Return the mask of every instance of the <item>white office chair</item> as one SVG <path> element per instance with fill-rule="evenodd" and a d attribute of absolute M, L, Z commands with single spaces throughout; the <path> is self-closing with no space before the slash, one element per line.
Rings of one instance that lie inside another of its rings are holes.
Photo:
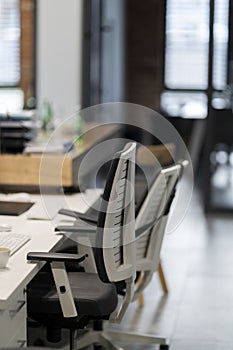
<path fill-rule="evenodd" d="M 104 342 L 112 340 L 134 343 L 151 344 L 160 344 L 160 349 L 168 349 L 167 340 L 163 338 L 152 335 L 144 334 L 120 332 L 112 331 L 108 330 L 107 332 L 104 331 L 98 322 L 99 330 L 91 330 L 85 335 L 80 338 L 78 344 L 78 349 L 81 349 L 93 343 L 98 342 L 104 344 Z M 124 280 L 122 284 L 122 268 L 121 263 L 123 262 L 127 264 L 127 260 L 131 261 L 132 257 L 131 254 L 128 254 L 125 248 L 121 246 L 117 246 L 114 255 L 114 259 L 117 259 L 120 269 L 118 272 L 114 271 L 114 260 L 104 265 L 109 267 L 109 270 L 107 274 L 105 271 L 103 281 L 109 281 L 107 275 L 109 272 L 111 276 L 111 280 L 117 285 L 118 291 L 122 290 L 124 297 L 122 306 L 117 318 L 112 318 L 110 319 L 118 322 L 121 320 L 129 304 L 133 300 L 136 284 L 134 279 L 133 284 L 131 278 L 129 283 Z M 95 227 L 85 224 L 80 226 L 77 221 L 73 227 L 62 226 L 58 227 L 58 230 L 65 230 L 67 232 L 76 234 L 78 231 L 82 235 L 78 237 L 79 252 L 83 253 L 88 250 L 88 258 L 84 260 L 85 272 L 94 273 L 98 271 L 99 275 L 102 275 L 103 271 L 99 270 L 99 262 L 103 260 L 103 255 L 109 253 L 109 249 L 105 250 L 105 253 L 103 254 L 103 250 L 97 248 L 93 250 L 88 244 L 91 233 L 92 234 L 96 231 Z M 136 234 L 138 235 L 137 240 L 142 236 L 144 237 L 144 231 L 151 229 L 151 225 L 155 226 L 154 219 L 153 222 L 149 221 L 149 229 L 147 224 L 138 227 Z M 136 256 L 136 248 L 134 245 L 134 255 L 135 271 L 142 267 L 139 265 L 137 269 Z M 166 192 L 166 180 L 163 175 L 159 177 L 163 183 L 164 192 Z M 121 238 L 117 236 L 113 239 L 112 243 L 116 244 Z M 111 343 L 110 349 L 119 349 Z M 131 192 L 131 202 L 134 201 L 134 197 Z M 131 210 L 134 210 L 134 203 L 131 203 Z M 64 214 L 69 213 L 73 216 L 72 212 L 63 211 Z M 162 204 L 159 201 L 159 208 L 163 208 Z M 108 227 L 112 227 L 116 224 L 111 223 Z M 120 221 L 120 217 L 118 217 L 118 226 Z M 94 258 L 92 252 L 94 251 L 95 259 Z M 95 254 L 99 251 L 102 254 Z M 128 241 L 130 247 L 132 243 Z M 97 228 L 98 228 L 99 221 L 98 219 Z M 158 187 L 153 186 L 153 189 Z M 158 202 L 161 197 L 158 197 Z M 141 211 L 144 212 L 145 208 Z M 133 244 L 135 245 L 136 240 Z M 153 266 L 153 271 L 155 270 Z"/>
<path fill-rule="evenodd" d="M 148 194 L 141 207 L 136 219 L 135 229 L 136 241 L 136 269 L 137 273 L 140 273 L 139 283 L 135 283 L 133 301 L 137 300 L 141 294 L 149 284 L 154 274 L 158 268 L 160 260 L 160 253 L 169 213 L 176 191 L 176 186 L 182 174 L 183 169 L 187 164 L 186 160 L 176 165 L 173 165 L 160 170 L 155 179 Z M 160 344 L 160 349 L 165 350 L 169 348 L 167 339 L 163 337 L 145 335 L 129 333 L 108 331 L 109 338 L 124 342 L 135 342 L 147 344 Z"/>
<path fill-rule="evenodd" d="M 170 209 L 172 203 L 175 196 L 176 186 L 183 172 L 183 168 L 187 166 L 187 160 L 174 165 L 169 166 L 160 170 L 155 178 L 153 183 L 139 211 L 135 221 L 136 239 L 136 267 L 137 273 L 141 273 L 138 279 L 138 283 L 135 285 L 134 300 L 141 297 L 143 291 L 149 283 L 155 272 L 158 271 L 160 260 L 160 253 Z M 86 272 L 96 272 L 95 262 L 92 256 L 93 254 L 90 248 L 89 259 L 86 259 L 83 264 Z M 83 252 L 87 249 L 85 245 L 79 244 L 79 252 Z M 82 218 L 85 219 L 85 213 Z"/>
<path fill-rule="evenodd" d="M 91 320 L 96 322 L 108 319 L 112 322 L 120 322 L 133 298 L 134 282 L 136 275 L 135 228 L 134 190 L 136 143 L 129 143 L 113 160 L 102 198 L 101 208 L 95 233 L 95 242 L 94 253 L 98 274 L 94 273 L 81 272 L 67 273 L 65 267 L 65 261 L 75 261 L 79 263 L 87 258 L 85 254 L 74 255 L 68 254 L 34 252 L 28 253 L 27 259 L 31 261 L 45 261 L 50 263 L 52 271 L 53 279 L 47 272 L 39 274 L 29 284 L 27 290 L 27 298 L 28 314 L 30 318 L 44 325 L 49 329 L 51 335 L 53 329 L 57 337 L 57 331 L 63 328 L 70 329 L 70 349 L 74 350 L 74 331 L 87 326 Z M 107 336 L 101 331 L 90 331 L 78 340 L 77 350 L 92 344 L 100 344 L 105 347 L 113 349 L 119 349 L 112 344 Z M 126 292 L 119 309 L 117 305 L 116 282 L 125 282 Z"/>
<path fill-rule="evenodd" d="M 170 209 L 173 200 L 175 196 L 176 186 L 181 176 L 183 168 L 187 165 L 186 161 L 173 165 L 172 165 L 161 170 L 158 174 L 137 216 L 135 225 L 136 235 L 136 250 L 137 254 L 136 259 L 136 270 L 141 273 L 140 281 L 134 293 L 134 300 L 136 300 L 150 282 L 153 275 L 158 269 L 160 258 L 160 253 Z"/>

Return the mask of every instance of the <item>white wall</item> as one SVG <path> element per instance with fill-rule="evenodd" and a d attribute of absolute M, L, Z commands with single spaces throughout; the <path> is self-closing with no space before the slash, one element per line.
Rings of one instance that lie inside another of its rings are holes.
<path fill-rule="evenodd" d="M 82 54 L 81 50 L 82 34 L 82 0 L 37 0 L 38 7 L 37 12 L 37 100 L 39 109 L 44 98 L 46 98 L 51 102 L 58 117 L 65 118 L 74 112 L 75 108 L 81 104 L 81 58 Z"/>

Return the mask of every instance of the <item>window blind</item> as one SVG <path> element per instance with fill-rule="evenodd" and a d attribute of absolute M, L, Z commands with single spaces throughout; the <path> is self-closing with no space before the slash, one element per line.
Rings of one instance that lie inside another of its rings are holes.
<path fill-rule="evenodd" d="M 229 15 L 228 17 L 229 9 L 229 0 L 215 0 L 214 21 L 214 30 L 213 35 L 214 35 L 213 58 L 213 87 L 217 90 L 225 90 L 227 82 L 228 52 L 228 42 L 229 34 L 228 29 Z"/>
<path fill-rule="evenodd" d="M 18 85 L 20 78 L 20 3 L 19 5 L 20 0 L 0 0 L 0 86 L 14 86 Z"/>
<path fill-rule="evenodd" d="M 166 21 L 166 35 L 165 58 L 165 84 L 168 88 L 175 89 L 195 89 L 199 90 L 206 89 L 208 84 L 208 60 L 209 38 L 210 28 L 209 30 L 210 0 L 167 0 Z M 218 90 L 225 89 L 227 80 L 227 54 L 228 32 L 228 22 L 229 0 L 215 0 L 214 5 L 214 34 L 213 57 L 213 87 Z"/>

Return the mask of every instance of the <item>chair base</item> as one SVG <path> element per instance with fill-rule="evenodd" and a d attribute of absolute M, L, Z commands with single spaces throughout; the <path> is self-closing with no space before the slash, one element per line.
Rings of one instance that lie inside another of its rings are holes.
<path fill-rule="evenodd" d="M 152 335 L 141 334 L 137 333 L 126 332 L 116 331 L 100 331 L 90 330 L 79 338 L 77 340 L 77 345 L 75 349 L 80 350 L 90 345 L 97 344 L 108 350 L 124 350 L 123 348 L 118 346 L 113 343 L 113 341 L 125 343 L 138 344 L 146 344 L 144 345 L 153 344 L 160 344 L 160 349 L 168 349 L 169 347 L 168 342 L 165 338 Z"/>

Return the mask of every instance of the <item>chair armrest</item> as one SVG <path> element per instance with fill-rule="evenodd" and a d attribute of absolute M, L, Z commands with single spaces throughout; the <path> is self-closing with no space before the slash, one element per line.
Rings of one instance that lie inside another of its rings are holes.
<path fill-rule="evenodd" d="M 87 254 L 73 254 L 53 253 L 35 252 L 31 252 L 27 254 L 27 260 L 45 261 L 50 263 L 53 276 L 56 288 L 60 303 L 63 315 L 66 318 L 77 317 L 77 312 L 68 277 L 65 266 L 65 261 L 75 261 L 80 262 L 84 260 Z"/>
<path fill-rule="evenodd" d="M 58 226 L 55 228 L 55 232 L 62 232 L 79 233 L 95 233 L 96 231 L 96 227 L 93 227 L 93 228 L 89 226 L 85 227 L 80 227 L 73 225 L 75 226 Z"/>
<path fill-rule="evenodd" d="M 84 261 L 87 256 L 87 254 L 74 254 L 56 253 L 36 252 L 31 252 L 27 254 L 27 260 L 36 261 L 56 262 L 60 261 L 62 262 L 71 261 L 75 261 L 79 263 L 83 261 Z"/>
<path fill-rule="evenodd" d="M 92 217 L 93 216 L 86 214 L 88 213 L 82 213 L 80 212 L 67 209 L 60 209 L 58 213 L 64 215 L 76 218 L 77 219 L 81 219 L 88 222 L 97 223 L 97 222 L 96 218 Z"/>

